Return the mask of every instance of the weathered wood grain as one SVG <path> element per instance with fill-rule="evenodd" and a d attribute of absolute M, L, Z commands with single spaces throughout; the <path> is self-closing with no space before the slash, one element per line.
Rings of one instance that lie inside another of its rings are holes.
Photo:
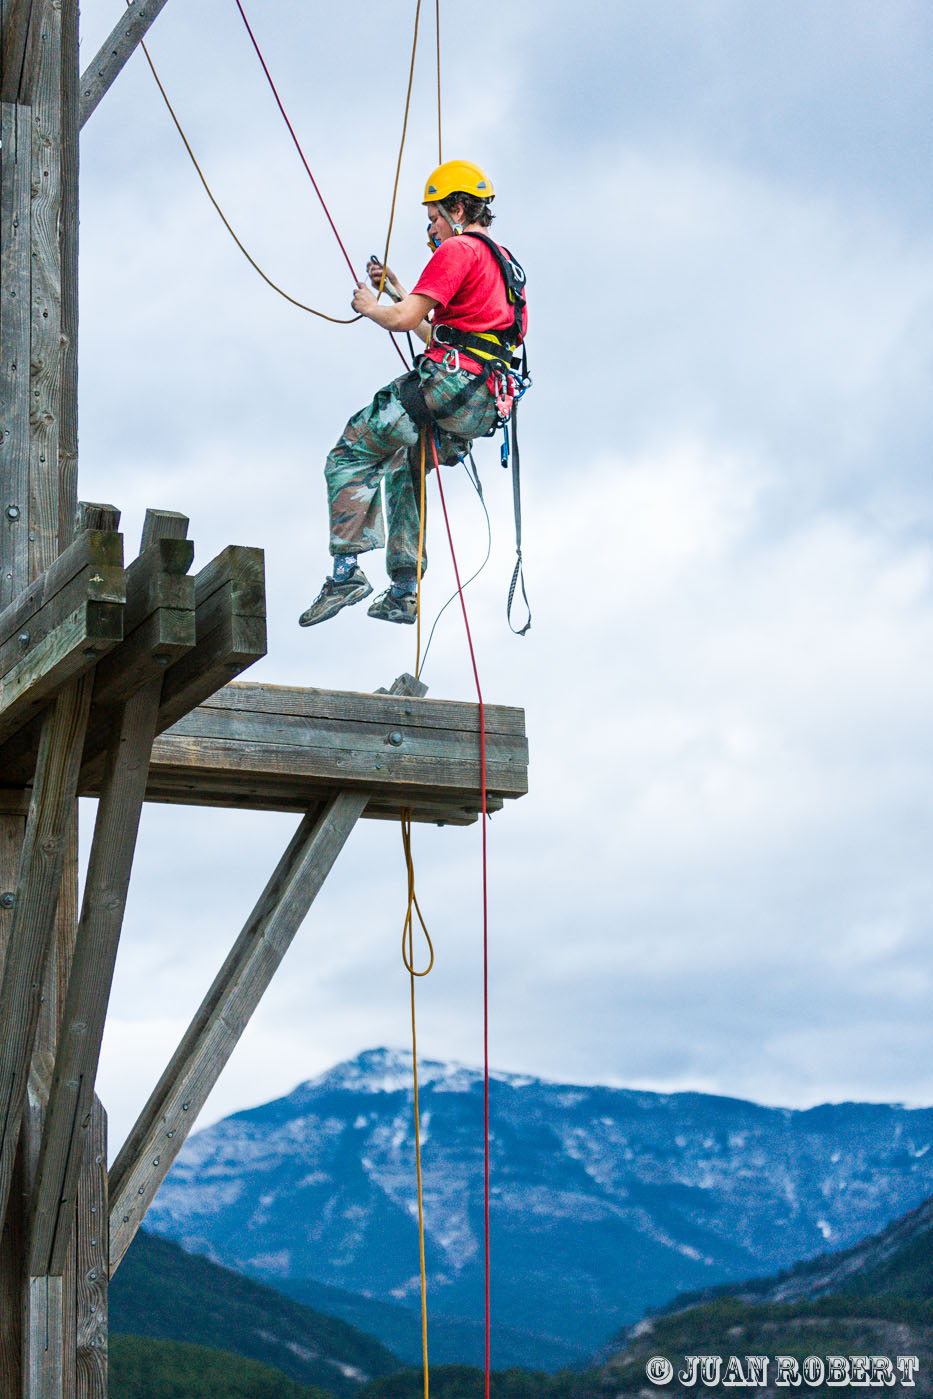
<path fill-rule="evenodd" d="M 73 819 L 80 760 L 90 701 L 91 681 L 87 675 L 58 694 L 45 721 L 25 837 L 6 956 L 0 988 L 0 1023 L 5 1029 L 0 1041 L 0 1219 L 5 1211 L 26 1093 L 28 1069 L 40 1013 L 42 987 L 50 953 L 68 832 Z"/>
<path fill-rule="evenodd" d="M 29 581 L 28 540 L 30 369 L 30 245 L 31 117 L 30 109 L 4 102 L 0 107 L 0 222 L 3 232 L 0 242 L 0 478 L 3 484 L 0 517 L 0 606 L 6 606 Z"/>
<path fill-rule="evenodd" d="M 0 1229 L 0 1395 L 18 1396 L 22 1393 L 21 1374 L 22 1327 L 22 1280 L 24 1273 L 25 1211 L 14 1204 L 8 1211 Z M 10 893 L 16 888 L 26 816 L 0 816 L 0 891 Z M 24 1197 L 23 1160 L 21 1150 L 17 1154 L 11 1189 L 11 1202 L 21 1202 Z M 0 903 L 0 975 L 2 975 L 3 958 L 13 912 Z"/>
<path fill-rule="evenodd" d="M 356 788 L 369 792 L 366 817 L 385 818 L 411 806 L 414 820 L 472 822 L 481 808 L 478 706 L 470 704 L 394 695 L 306 690 L 277 686 L 234 684 L 225 688 L 162 734 L 153 745 L 148 800 L 198 802 L 295 811 L 333 790 Z M 487 705 L 487 791 L 491 811 L 526 792 L 528 754 L 522 710 Z"/>
<path fill-rule="evenodd" d="M 447 730 L 456 728 L 479 735 L 479 710 L 474 702 L 416 698 L 412 696 L 240 682 L 235 682 L 203 703 L 205 708 L 293 716 L 306 719 L 331 719 L 382 723 L 403 721 L 412 726 L 422 725 Z M 499 732 L 523 737 L 525 732 L 524 710 L 487 702 L 485 711 L 486 733 Z"/>
<path fill-rule="evenodd" d="M 175 771 L 167 776 L 151 772 L 146 795 L 146 802 L 299 813 L 316 801 L 325 801 L 333 791 L 333 786 L 322 782 L 296 783 L 292 781 L 276 782 L 265 776 L 253 781 L 241 774 L 226 775 L 222 772 L 207 773 L 201 768 L 187 773 Z M 478 794 L 468 798 L 421 791 L 400 796 L 374 789 L 369 792 L 363 818 L 398 821 L 403 810 L 409 810 L 413 821 L 440 825 L 469 825 L 476 821 L 482 809 Z M 503 797 L 488 796 L 486 809 L 492 815 L 504 807 Z M 95 795 L 90 789 L 85 795 Z"/>
<path fill-rule="evenodd" d="M 29 103 L 31 99 L 31 65 L 29 61 L 29 32 L 34 0 L 4 0 L 3 11 L 2 50 L 0 54 L 0 100 L 10 103 Z"/>
<path fill-rule="evenodd" d="M 109 1217 L 107 1187 L 107 1115 L 99 1099 L 95 1098 L 78 1189 L 76 1231 L 76 1370 L 75 1399 L 107 1399 L 107 1288 L 109 1277 Z"/>
<path fill-rule="evenodd" d="M 210 696 L 266 653 L 265 594 L 264 560 L 262 550 L 230 545 L 195 576 L 197 640 L 195 646 L 167 670 L 163 687 L 159 727 L 162 731 Z"/>
<path fill-rule="evenodd" d="M 48 638 L 63 621 L 87 603 L 107 603 L 120 604 L 121 617 L 124 592 L 123 568 L 90 565 L 85 568 L 40 609 L 24 622 L 21 629 L 7 636 L 0 645 L 0 683 L 14 669 L 28 663 L 40 644 Z M 10 612 L 17 611 L 15 603 Z"/>
<path fill-rule="evenodd" d="M 23 1392 L 21 1373 L 22 1338 L 22 1292 L 24 1269 L 23 1227 L 24 1215 L 23 1210 L 11 1208 L 0 1230 L 0 1395 L 18 1398 Z M 10 1198 L 17 1200 L 23 1198 L 22 1164 L 21 1153 L 18 1152 Z"/>
<path fill-rule="evenodd" d="M 14 667 L 0 683 L 0 739 L 4 739 L 31 720 L 65 684 L 88 673 L 99 657 L 118 644 L 122 630 L 122 605 L 107 603 L 85 603 L 67 618 L 19 665 Z"/>
<path fill-rule="evenodd" d="M 31 1277 L 26 1267 L 22 1302 L 24 1313 L 22 1370 L 27 1384 L 23 1394 L 30 1399 L 74 1399 L 73 1370 L 76 1336 L 76 1305 L 75 1254 L 72 1246 L 61 1275 L 55 1279 Z M 52 1051 L 36 1049 L 30 1069 L 27 1102 L 22 1125 L 21 1142 L 25 1184 L 24 1204 L 32 1193 L 53 1064 Z"/>
<path fill-rule="evenodd" d="M 80 125 L 84 123 L 93 112 L 163 8 L 168 0 L 133 0 L 81 77 Z"/>
<path fill-rule="evenodd" d="M 115 1162 L 110 1175 L 110 1268 L 114 1272 L 202 1107 L 365 805 L 365 797 L 356 793 L 338 793 L 322 811 L 310 812 L 304 818 Z"/>
<path fill-rule="evenodd" d="M 119 529 L 121 513 L 118 508 L 108 503 L 78 501 L 75 513 L 74 533 L 78 534 L 90 530 L 96 530 L 108 533 L 116 533 Z"/>
<path fill-rule="evenodd" d="M 158 539 L 186 539 L 190 521 L 188 517 L 182 513 L 154 508 L 148 508 L 144 520 L 140 549 L 142 553 Z"/>
<path fill-rule="evenodd" d="M 124 612 L 124 638 L 122 644 L 98 664 L 93 702 L 95 710 L 123 703 L 141 686 L 156 678 L 162 679 L 167 668 L 196 644 L 195 580 L 185 575 L 193 560 L 194 544 L 188 540 L 168 538 L 154 541 L 126 569 L 126 604 Z M 94 756 L 98 723 L 92 714 L 85 764 Z"/>
<path fill-rule="evenodd" d="M 106 576 L 108 570 L 123 569 L 123 538 L 119 533 L 89 530 L 83 532 L 43 573 L 24 586 L 0 613 L 0 645 L 5 645 L 24 629 L 29 629 L 34 617 L 52 603 L 57 595 L 84 572 L 89 571 L 89 576 L 99 572 Z M 101 597 L 108 601 L 108 594 L 104 592 Z"/>
<path fill-rule="evenodd" d="M 59 126 L 61 165 L 60 265 L 61 287 L 61 369 L 58 456 L 59 515 L 56 552 L 67 546 L 73 538 L 78 474 L 78 245 L 79 149 L 78 106 L 79 63 L 78 58 L 78 0 L 61 0 L 60 95 Z"/>
<path fill-rule="evenodd" d="M 33 134 L 31 224 L 31 284 L 29 502 L 30 577 L 46 570 L 59 553 L 61 495 L 58 462 L 62 391 L 63 344 L 62 339 L 62 268 L 59 236 L 62 214 L 62 152 L 61 97 L 62 53 L 61 8 L 52 0 L 34 0 L 34 80 L 32 96 Z"/>
<path fill-rule="evenodd" d="M 160 677 L 133 695 L 119 713 L 109 754 L 90 854 L 73 962 L 68 986 L 33 1200 L 28 1245 L 29 1269 L 34 1276 L 61 1273 L 74 1222 L 75 1198 L 92 1112 L 98 1061 L 146 785 L 148 764 L 159 708 Z"/>

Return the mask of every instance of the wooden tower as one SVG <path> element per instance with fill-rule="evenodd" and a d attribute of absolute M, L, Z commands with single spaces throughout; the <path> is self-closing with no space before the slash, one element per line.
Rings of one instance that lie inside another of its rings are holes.
<path fill-rule="evenodd" d="M 77 187 L 79 130 L 167 0 L 133 0 L 83 78 L 78 71 L 78 0 L 0 0 L 0 61 L 2 296 L 0 303 L 0 558 L 0 1343 L 0 1399 L 104 1399 L 107 1392 L 107 1285 L 203 1104 L 356 821 L 362 816 L 459 823 L 474 821 L 481 806 L 478 709 L 475 705 L 428 700 L 421 685 L 403 676 L 388 693 L 358 694 L 229 682 L 265 652 L 265 596 L 262 551 L 232 545 L 191 577 L 194 550 L 183 514 L 150 509 L 137 555 L 126 565 L 116 508 L 77 502 Z M 145 800 L 301 812 L 298 828 L 108 1173 L 105 1111 L 94 1093 L 98 1060 L 142 806 Z M 527 754 L 521 710 L 486 707 L 489 809 L 526 791 Z M 97 815 L 83 895 L 78 905 L 77 796 L 97 797 Z"/>

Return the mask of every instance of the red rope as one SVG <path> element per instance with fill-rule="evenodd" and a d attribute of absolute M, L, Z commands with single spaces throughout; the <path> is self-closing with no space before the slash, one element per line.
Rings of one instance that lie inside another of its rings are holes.
<path fill-rule="evenodd" d="M 482 814 L 482 889 L 483 911 L 483 995 L 484 1017 L 484 1233 L 485 1255 L 484 1300 L 485 1346 L 485 1399 L 489 1399 L 490 1391 L 490 1142 L 489 1117 L 489 1051 L 488 942 L 487 814 L 486 739 L 485 709 L 471 632 L 442 484 L 436 444 L 431 436 L 435 472 L 467 638 L 479 707 L 480 723 L 480 751 Z"/>
<path fill-rule="evenodd" d="M 355 284 L 359 285 L 361 280 L 356 272 L 318 185 L 305 157 L 300 142 L 290 121 L 240 0 L 235 0 L 236 5 L 263 70 L 277 105 L 301 160 L 340 248 Z M 405 368 L 409 367 L 404 355 L 394 337 L 393 332 L 389 331 L 391 341 Z"/>
<path fill-rule="evenodd" d="M 286 112 L 257 41 L 242 6 L 239 0 L 235 0 L 238 9 L 277 104 L 309 178 L 312 184 L 353 278 L 357 284 L 361 281 L 354 268 L 318 185 L 305 157 L 299 141 Z"/>

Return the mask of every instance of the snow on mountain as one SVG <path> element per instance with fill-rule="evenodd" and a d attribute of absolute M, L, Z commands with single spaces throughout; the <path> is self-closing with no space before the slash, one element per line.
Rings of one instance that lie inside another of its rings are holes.
<path fill-rule="evenodd" d="M 556 1083 L 496 1072 L 490 1086 L 492 1189 L 493 1314 L 502 1324 L 574 1346 L 597 1346 L 617 1327 L 681 1291 L 769 1272 L 863 1238 L 933 1193 L 933 1110 L 849 1103 L 796 1112 L 703 1094 L 660 1094 Z M 301 1085 L 286 1097 L 227 1119 L 190 1138 L 148 1216 L 147 1225 L 190 1249 L 298 1293 L 306 1278 L 380 1300 L 416 1304 L 419 1292 L 410 1053 L 372 1050 Z M 482 1308 L 482 1073 L 462 1065 L 419 1062 L 428 1289 L 435 1314 L 476 1319 Z"/>

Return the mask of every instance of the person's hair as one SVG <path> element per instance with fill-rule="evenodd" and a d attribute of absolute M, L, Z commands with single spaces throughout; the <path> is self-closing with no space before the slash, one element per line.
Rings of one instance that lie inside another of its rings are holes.
<path fill-rule="evenodd" d="M 451 210 L 458 204 L 462 204 L 464 213 L 463 222 L 465 226 L 476 223 L 483 227 L 489 227 L 494 217 L 487 201 L 462 191 L 455 191 L 447 196 L 443 201 L 442 208 Z"/>

